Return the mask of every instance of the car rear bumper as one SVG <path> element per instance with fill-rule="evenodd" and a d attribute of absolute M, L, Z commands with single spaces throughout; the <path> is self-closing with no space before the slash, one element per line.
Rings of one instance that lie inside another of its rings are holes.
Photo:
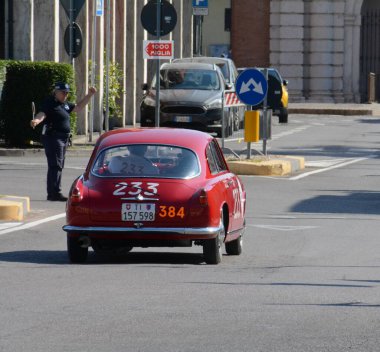
<path fill-rule="evenodd" d="M 196 240 L 197 239 L 204 239 L 216 237 L 224 228 L 220 226 L 216 227 L 192 228 L 162 228 L 144 227 L 140 228 L 124 227 L 86 227 L 66 225 L 62 227 L 68 234 L 77 235 L 84 235 L 98 237 L 107 237 L 110 235 L 119 235 L 126 238 L 137 236 L 142 239 L 144 235 L 149 236 L 160 236 L 167 238 L 175 237 L 176 238 Z"/>

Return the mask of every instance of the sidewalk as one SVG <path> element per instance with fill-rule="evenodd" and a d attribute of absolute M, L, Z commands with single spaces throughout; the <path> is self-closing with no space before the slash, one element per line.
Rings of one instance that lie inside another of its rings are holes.
<path fill-rule="evenodd" d="M 380 104 L 378 103 L 363 104 L 343 103 L 338 104 L 330 103 L 289 103 L 288 110 L 289 114 L 313 114 L 332 115 L 355 116 L 359 116 L 363 115 L 368 116 L 376 116 L 380 117 Z"/>

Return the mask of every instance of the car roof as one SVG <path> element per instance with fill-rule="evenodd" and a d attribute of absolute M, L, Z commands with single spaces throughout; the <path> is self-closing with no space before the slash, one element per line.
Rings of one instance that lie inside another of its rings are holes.
<path fill-rule="evenodd" d="M 121 128 L 104 133 L 99 139 L 97 144 L 101 150 L 115 145 L 134 144 L 154 144 L 173 145 L 190 149 L 195 151 L 198 153 L 202 153 L 207 145 L 213 138 L 212 136 L 204 132 L 189 129 L 169 128 Z"/>
<path fill-rule="evenodd" d="M 164 63 L 161 67 L 160 69 L 189 69 L 210 70 L 217 70 L 217 66 L 215 64 L 211 63 L 181 62 L 175 63 L 177 62 L 172 62 L 174 63 Z"/>
<path fill-rule="evenodd" d="M 228 58 L 216 57 L 196 56 L 197 57 L 173 59 L 173 62 L 196 62 L 213 63 L 217 64 L 226 63 L 233 60 Z"/>

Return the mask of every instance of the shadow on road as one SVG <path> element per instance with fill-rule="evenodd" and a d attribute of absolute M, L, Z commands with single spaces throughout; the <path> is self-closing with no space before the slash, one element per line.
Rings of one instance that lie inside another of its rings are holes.
<path fill-rule="evenodd" d="M 133 252 L 122 255 L 100 255 L 90 251 L 86 264 L 94 265 L 103 264 L 168 264 L 187 265 L 185 264 L 196 265 L 203 264 L 204 260 L 202 254 L 190 253 L 154 252 Z M 31 250 L 27 250 L 23 251 L 17 251 L 0 253 L 0 262 L 28 263 L 35 264 L 68 265 L 69 263 L 66 251 Z"/>
<path fill-rule="evenodd" d="M 376 215 L 380 215 L 380 192 L 362 191 L 341 191 L 342 195 L 322 195 L 309 199 L 303 200 L 292 207 L 290 211 L 298 213 L 330 213 L 337 214 L 335 213 L 357 214 Z"/>

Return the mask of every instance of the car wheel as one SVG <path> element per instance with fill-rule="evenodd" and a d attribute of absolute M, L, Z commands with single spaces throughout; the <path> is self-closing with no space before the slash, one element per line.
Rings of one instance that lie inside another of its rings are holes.
<path fill-rule="evenodd" d="M 233 241 L 225 243 L 225 249 L 227 254 L 230 255 L 240 255 L 242 252 L 243 239 L 242 236 L 239 236 L 239 238 Z"/>
<path fill-rule="evenodd" d="M 79 239 L 80 238 L 76 237 L 67 236 L 67 250 L 69 259 L 71 263 L 83 263 L 86 261 L 88 254 L 88 247 L 84 247 L 80 245 Z"/>
<path fill-rule="evenodd" d="M 225 232 L 224 222 L 223 219 L 223 214 L 221 217 L 221 225 L 222 229 L 218 235 L 214 238 L 209 240 L 205 240 L 203 246 L 203 253 L 205 261 L 208 264 L 217 264 L 221 262 L 222 256 L 222 241 L 221 237 L 224 236 Z"/>
<path fill-rule="evenodd" d="M 279 121 L 279 123 L 288 123 L 288 112 L 287 108 L 280 108 Z"/>

